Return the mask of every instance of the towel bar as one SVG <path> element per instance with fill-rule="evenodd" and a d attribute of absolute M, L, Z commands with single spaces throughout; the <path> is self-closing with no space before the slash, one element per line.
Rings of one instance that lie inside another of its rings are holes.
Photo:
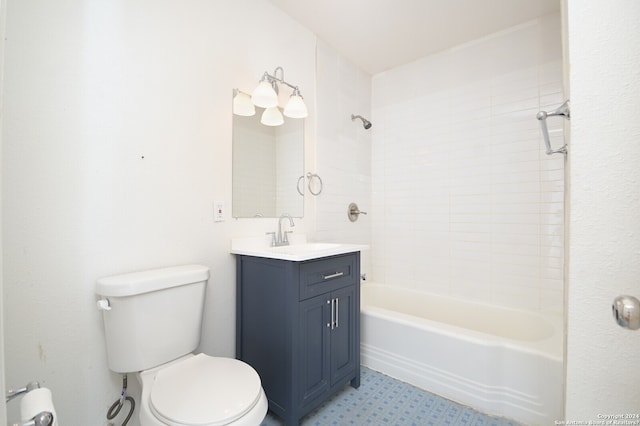
<path fill-rule="evenodd" d="M 546 122 L 547 117 L 554 116 L 561 116 L 570 121 L 570 111 L 569 100 L 567 100 L 559 107 L 555 110 L 551 112 L 539 111 L 536 117 L 540 122 L 542 132 L 546 147 L 546 154 L 551 155 L 555 153 L 561 153 L 567 156 L 567 145 L 566 143 L 560 148 L 556 150 L 552 150 L 550 141 L 549 132 Z"/>

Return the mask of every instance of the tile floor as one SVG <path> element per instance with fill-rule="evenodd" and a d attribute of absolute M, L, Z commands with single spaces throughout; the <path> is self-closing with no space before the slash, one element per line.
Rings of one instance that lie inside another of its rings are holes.
<path fill-rule="evenodd" d="M 361 386 L 357 390 L 348 386 L 320 407 L 302 419 L 301 426 L 322 426 L 335 425 L 340 426 L 353 425 L 357 426 L 364 425 L 426 426 L 431 425 L 464 426 L 519 426 L 517 422 L 484 414 L 473 409 L 453 402 L 392 378 L 376 371 L 363 367 L 361 374 Z M 282 426 L 284 421 L 270 412 L 261 426 Z"/>

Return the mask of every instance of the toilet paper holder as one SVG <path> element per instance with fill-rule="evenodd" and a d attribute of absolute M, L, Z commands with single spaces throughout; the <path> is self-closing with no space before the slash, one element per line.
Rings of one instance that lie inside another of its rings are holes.
<path fill-rule="evenodd" d="M 11 389 L 8 390 L 6 396 L 6 402 L 8 402 L 17 397 L 32 390 L 40 388 L 40 384 L 38 382 L 34 381 L 29 383 L 24 387 L 20 389 L 15 390 Z"/>
<path fill-rule="evenodd" d="M 14 426 L 49 426 L 53 425 L 54 418 L 53 413 L 46 411 L 42 411 L 25 423 L 14 423 Z M 36 381 L 28 383 L 25 387 L 15 390 L 9 389 L 6 394 L 6 403 L 21 395 L 40 388 L 40 384 Z"/>

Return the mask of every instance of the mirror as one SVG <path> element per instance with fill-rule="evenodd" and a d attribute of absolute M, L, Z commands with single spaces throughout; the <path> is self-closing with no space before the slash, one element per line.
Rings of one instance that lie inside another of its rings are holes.
<path fill-rule="evenodd" d="M 248 117 L 233 114 L 232 139 L 232 215 L 236 218 L 267 217 L 277 218 L 285 212 L 294 217 L 303 217 L 304 197 L 298 192 L 297 184 L 304 171 L 304 119 L 285 118 L 284 124 L 279 126 L 267 126 L 259 123 L 264 109 L 256 107 L 256 114 Z M 300 191 L 304 192 L 304 179 L 300 179 Z"/>

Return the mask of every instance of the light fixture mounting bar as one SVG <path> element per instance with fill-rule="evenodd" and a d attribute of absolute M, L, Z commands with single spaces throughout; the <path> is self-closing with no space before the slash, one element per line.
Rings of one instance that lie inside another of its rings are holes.
<path fill-rule="evenodd" d="M 271 86 L 278 87 L 272 83 L 275 81 L 279 83 L 284 84 L 293 89 L 299 94 L 298 86 L 295 86 L 289 83 L 284 80 L 284 71 L 282 67 L 278 66 L 274 71 L 272 75 L 265 71 L 263 75 L 263 80 L 266 79 L 273 85 Z M 280 78 L 276 77 L 279 70 L 280 72 Z M 276 90 L 277 93 L 277 89 Z"/>

